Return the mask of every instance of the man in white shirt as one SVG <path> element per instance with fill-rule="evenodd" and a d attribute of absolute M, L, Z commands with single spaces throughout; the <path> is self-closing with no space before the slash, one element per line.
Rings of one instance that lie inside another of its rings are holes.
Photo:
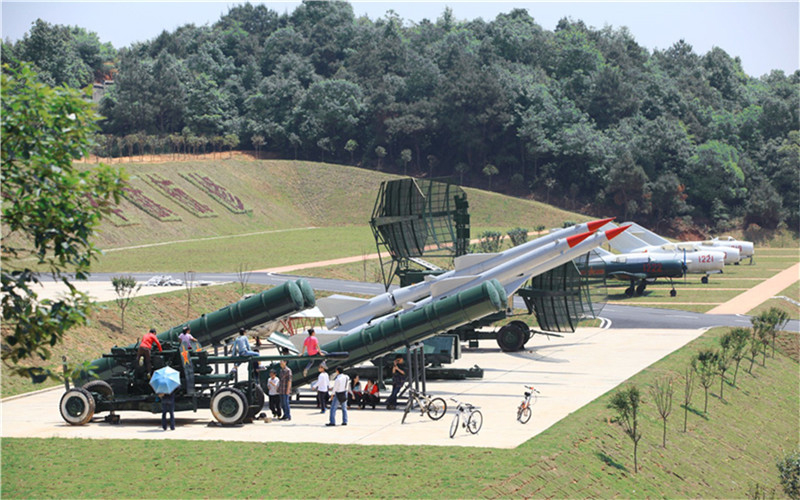
<path fill-rule="evenodd" d="M 326 403 L 328 399 L 329 383 L 329 376 L 326 371 L 325 366 L 319 366 L 319 375 L 317 381 L 312 384 L 312 388 L 316 388 L 317 392 L 316 398 L 317 396 L 318 407 L 321 410 L 320 413 L 325 413 L 326 407 Z"/>
<path fill-rule="evenodd" d="M 336 366 L 335 371 L 336 373 L 333 384 L 334 395 L 331 401 L 330 416 L 329 423 L 325 426 L 335 426 L 335 417 L 337 406 L 341 406 L 343 415 L 343 421 L 342 425 L 346 426 L 348 422 L 347 399 L 347 393 L 349 386 L 349 377 L 343 373 L 341 366 Z"/>

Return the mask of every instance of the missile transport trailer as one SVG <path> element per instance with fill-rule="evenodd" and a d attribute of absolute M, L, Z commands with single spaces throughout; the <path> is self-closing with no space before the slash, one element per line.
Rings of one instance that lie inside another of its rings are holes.
<path fill-rule="evenodd" d="M 255 361 L 273 361 L 279 359 L 303 359 L 309 357 L 244 357 L 214 356 L 196 346 L 191 349 L 182 348 L 178 336 L 187 324 L 192 334 L 203 346 L 218 347 L 227 339 L 237 334 L 240 328 L 249 329 L 266 322 L 279 319 L 314 306 L 315 300 L 313 291 L 305 280 L 297 280 L 260 293 L 170 329 L 157 335 L 164 352 L 153 349 L 150 359 L 154 370 L 167 366 L 179 371 L 181 385 L 176 391 L 175 411 L 210 409 L 217 420 L 224 424 L 237 424 L 260 412 L 264 403 L 264 390 L 259 384 L 249 382 L 258 380 Z M 96 412 L 109 411 L 106 421 L 115 422 L 120 418 L 113 412 L 130 410 L 161 413 L 161 405 L 149 384 L 149 377 L 145 366 L 136 363 L 138 344 L 115 348 L 90 364 L 91 373 L 86 373 L 62 396 L 59 407 L 65 421 L 73 425 L 87 424 Z M 236 370 L 221 373 L 220 366 L 246 362 L 250 377 L 239 382 Z"/>

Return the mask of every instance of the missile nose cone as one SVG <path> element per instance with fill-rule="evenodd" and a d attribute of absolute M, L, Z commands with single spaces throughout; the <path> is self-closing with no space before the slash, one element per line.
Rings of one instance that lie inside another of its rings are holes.
<path fill-rule="evenodd" d="M 606 238 L 609 240 L 613 239 L 615 237 L 631 226 L 629 225 L 625 225 L 627 226 L 622 226 L 617 228 L 605 231 Z"/>
<path fill-rule="evenodd" d="M 604 225 L 616 219 L 614 217 L 604 219 L 592 221 L 587 223 L 587 227 L 588 231 L 595 231 Z"/>
<path fill-rule="evenodd" d="M 589 232 L 582 233 L 577 235 L 571 236 L 567 238 L 567 242 L 570 248 L 572 248 L 593 234 L 594 234 L 594 231 L 587 231 Z"/>

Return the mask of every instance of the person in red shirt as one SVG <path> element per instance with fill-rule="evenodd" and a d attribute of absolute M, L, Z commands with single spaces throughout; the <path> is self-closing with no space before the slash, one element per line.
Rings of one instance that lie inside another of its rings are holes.
<path fill-rule="evenodd" d="M 134 368 L 138 367 L 140 358 L 144 356 L 148 376 L 152 375 L 151 355 L 151 351 L 153 343 L 157 345 L 159 352 L 163 351 L 162 347 L 156 335 L 156 330 L 152 327 L 144 336 L 138 347 L 136 359 L 134 364 Z"/>
<path fill-rule="evenodd" d="M 319 342 L 315 334 L 315 330 L 311 327 L 308 331 L 308 336 L 305 340 L 302 349 L 301 356 L 305 355 L 312 356 L 319 356 L 327 353 L 320 349 Z M 310 360 L 303 371 L 303 376 L 306 377 L 308 372 L 317 361 L 315 360 Z M 327 367 L 325 359 L 320 366 Z"/>

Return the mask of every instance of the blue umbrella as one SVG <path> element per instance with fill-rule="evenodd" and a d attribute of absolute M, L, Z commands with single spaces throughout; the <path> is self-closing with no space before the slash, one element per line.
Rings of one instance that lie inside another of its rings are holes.
<path fill-rule="evenodd" d="M 170 394 L 181 385 L 179 372 L 169 367 L 164 367 L 154 372 L 149 382 L 155 393 L 160 394 Z"/>

